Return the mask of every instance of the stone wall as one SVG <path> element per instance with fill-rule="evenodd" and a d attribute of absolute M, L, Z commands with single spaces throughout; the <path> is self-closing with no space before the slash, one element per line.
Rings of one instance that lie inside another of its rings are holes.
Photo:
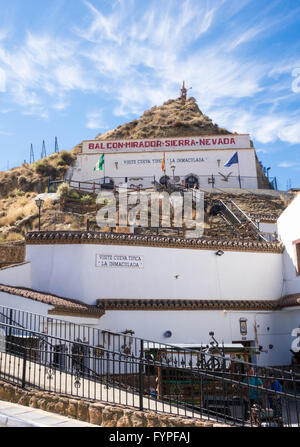
<path fill-rule="evenodd" d="M 223 425 L 194 418 L 187 418 L 163 414 L 159 414 L 149 411 L 139 411 L 133 408 L 125 407 L 80 399 L 74 399 L 62 395 L 43 392 L 31 389 L 25 390 L 0 380 L 0 400 L 40 409 L 46 411 L 86 422 L 104 427 L 204 427 L 223 426 Z"/>
<path fill-rule="evenodd" d="M 17 242 L 15 243 L 10 243 L 0 244 L 0 268 L 13 263 L 16 264 L 24 262 L 25 258 L 25 242 Z"/>

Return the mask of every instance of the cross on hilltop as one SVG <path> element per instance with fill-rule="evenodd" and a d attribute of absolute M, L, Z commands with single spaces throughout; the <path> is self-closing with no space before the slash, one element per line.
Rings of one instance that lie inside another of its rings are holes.
<path fill-rule="evenodd" d="M 185 81 L 183 81 L 183 84 L 181 90 L 181 96 L 180 96 L 185 102 L 187 98 L 187 91 L 193 88 L 191 86 L 188 90 L 185 86 Z"/>

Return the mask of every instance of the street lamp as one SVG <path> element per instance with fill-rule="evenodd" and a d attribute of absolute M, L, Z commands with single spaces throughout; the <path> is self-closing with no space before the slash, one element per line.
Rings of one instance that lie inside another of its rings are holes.
<path fill-rule="evenodd" d="M 39 220 L 38 231 L 40 231 L 41 217 L 41 210 L 43 206 L 44 200 L 43 200 L 40 198 L 35 200 L 36 206 L 38 207 L 39 211 Z"/>
<path fill-rule="evenodd" d="M 175 176 L 174 175 L 176 167 L 177 166 L 173 165 L 172 164 L 171 169 L 173 173 L 173 184 L 175 184 Z"/>

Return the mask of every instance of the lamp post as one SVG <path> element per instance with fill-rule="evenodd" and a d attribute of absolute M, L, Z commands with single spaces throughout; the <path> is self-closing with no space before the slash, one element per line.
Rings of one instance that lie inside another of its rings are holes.
<path fill-rule="evenodd" d="M 40 198 L 35 200 L 36 206 L 38 207 L 39 211 L 39 220 L 38 231 L 40 231 L 41 217 L 41 210 L 43 206 L 44 200 L 43 200 Z"/>
<path fill-rule="evenodd" d="M 175 184 L 175 175 L 174 175 L 176 167 L 177 166 L 173 165 L 172 164 L 171 169 L 173 173 L 173 184 Z"/>

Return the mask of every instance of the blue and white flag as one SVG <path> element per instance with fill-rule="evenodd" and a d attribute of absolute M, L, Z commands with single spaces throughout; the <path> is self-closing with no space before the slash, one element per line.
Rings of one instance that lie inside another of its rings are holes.
<path fill-rule="evenodd" d="M 229 167 L 234 164 L 238 164 L 239 162 L 238 155 L 237 151 L 224 166 L 227 167 Z"/>

